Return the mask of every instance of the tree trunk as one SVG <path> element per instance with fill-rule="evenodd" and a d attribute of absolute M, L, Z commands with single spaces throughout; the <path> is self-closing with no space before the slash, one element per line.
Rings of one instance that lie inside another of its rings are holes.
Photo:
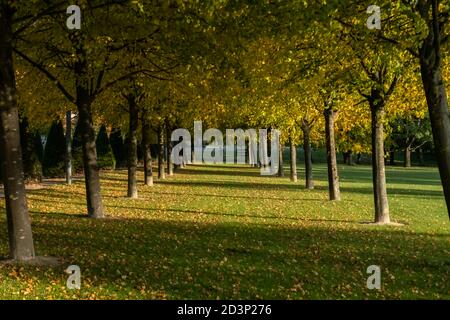
<path fill-rule="evenodd" d="M 18 108 L 17 103 L 15 77 L 12 54 L 12 36 L 11 23 L 13 10 L 4 2 L 1 2 L 0 7 L 0 130 L 1 166 L 4 189 L 6 208 L 7 222 L 9 241 L 9 252 L 10 258 L 20 261 L 26 261 L 34 258 L 35 254 L 31 226 L 29 218 L 25 187 L 23 175 L 23 168 L 20 141 Z"/>
<path fill-rule="evenodd" d="M 278 177 L 284 177 L 285 175 L 283 161 L 283 151 L 284 147 L 280 145 L 279 148 L 279 161 L 278 174 L 277 172 Z"/>
<path fill-rule="evenodd" d="M 165 179 L 165 175 L 164 156 L 164 130 L 163 126 L 160 126 L 158 130 L 158 179 L 162 179 L 161 180 Z"/>
<path fill-rule="evenodd" d="M 331 108 L 327 108 L 324 112 L 326 126 L 325 130 L 326 134 L 326 141 L 327 157 L 328 171 L 329 193 L 329 199 L 339 201 L 340 199 L 340 193 L 338 172 L 336 154 L 336 150 L 334 128 L 334 123 L 337 112 Z"/>
<path fill-rule="evenodd" d="M 394 166 L 395 164 L 395 150 L 393 149 L 391 149 L 389 155 L 389 162 L 391 166 Z"/>
<path fill-rule="evenodd" d="M 66 142 L 66 183 L 69 185 L 73 184 L 72 183 L 72 131 L 72 113 L 73 112 L 70 111 L 66 112 L 66 130 L 65 134 Z"/>
<path fill-rule="evenodd" d="M 76 85 L 76 102 L 78 113 L 83 155 L 83 163 L 85 178 L 87 205 L 88 215 L 93 218 L 103 218 L 104 215 L 102 202 L 99 171 L 97 163 L 96 142 L 96 137 L 92 117 L 91 106 L 92 100 L 89 94 L 89 77 L 87 67 L 86 53 L 79 37 L 75 35 L 76 47 L 75 79 Z"/>
<path fill-rule="evenodd" d="M 404 151 L 404 167 L 411 167 L 411 150 L 410 146 L 406 146 L 405 150 Z"/>
<path fill-rule="evenodd" d="M 310 133 L 311 129 L 309 125 L 305 125 L 301 127 L 303 132 L 304 138 L 303 144 L 305 163 L 305 168 L 306 188 L 309 189 L 314 189 L 313 175 L 312 170 L 312 153 L 310 139 Z"/>
<path fill-rule="evenodd" d="M 128 98 L 129 112 L 129 121 L 128 146 L 128 159 L 127 163 L 128 171 L 128 189 L 127 196 L 134 199 L 138 198 L 137 181 L 137 164 L 138 160 L 137 153 L 137 139 L 138 121 L 139 117 L 138 108 L 136 102 L 136 98 L 134 94 L 129 94 Z"/>
<path fill-rule="evenodd" d="M 374 99 L 370 101 L 372 124 L 372 156 L 373 178 L 375 213 L 375 223 L 390 223 L 388 200 L 387 195 L 385 171 L 384 152 L 384 130 L 383 121 L 385 112 L 383 103 L 378 95 L 375 95 Z"/>
<path fill-rule="evenodd" d="M 421 148 L 419 148 L 418 151 L 419 164 L 420 166 L 424 166 L 425 165 L 424 158 L 423 149 Z"/>
<path fill-rule="evenodd" d="M 144 155 L 144 182 L 146 186 L 153 186 L 153 176 L 152 161 L 150 141 L 149 140 L 150 128 L 144 117 L 144 119 L 142 125 L 142 147 Z"/>
<path fill-rule="evenodd" d="M 441 55 L 439 35 L 439 30 L 437 14 L 438 9 L 436 0 L 432 2 L 433 19 L 429 19 L 428 5 L 421 14 L 427 19 L 424 21 L 429 21 L 429 31 L 428 36 L 423 42 L 419 51 L 421 70 L 421 75 L 429 112 L 433 135 L 436 155 L 438 165 L 449 217 L 450 219 L 450 118 L 446 88 L 446 84 L 443 80 L 441 69 Z"/>
<path fill-rule="evenodd" d="M 173 176 L 174 174 L 172 158 L 171 159 L 172 149 L 173 145 L 171 141 L 170 142 L 171 134 L 170 129 L 168 125 L 166 125 L 166 152 L 167 150 L 166 159 L 167 169 L 167 173 L 169 176 Z"/>
<path fill-rule="evenodd" d="M 361 153 L 359 153 L 357 154 L 357 158 L 356 162 L 357 164 L 361 164 Z"/>
<path fill-rule="evenodd" d="M 297 168 L 296 164 L 297 160 L 297 154 L 296 147 L 294 143 L 292 137 L 290 140 L 290 180 L 293 182 L 297 182 Z"/>

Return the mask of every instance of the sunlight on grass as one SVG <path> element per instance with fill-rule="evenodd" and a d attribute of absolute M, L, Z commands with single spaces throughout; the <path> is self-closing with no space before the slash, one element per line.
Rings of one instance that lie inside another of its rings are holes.
<path fill-rule="evenodd" d="M 53 268 L 0 265 L 0 298 L 5 299 L 108 299 L 217 299 L 239 298 L 292 299 L 449 298 L 449 225 L 437 170 L 433 168 L 387 168 L 388 188 L 392 221 L 403 223 L 403 227 L 375 227 L 359 223 L 373 220 L 373 201 L 370 166 L 340 166 L 342 201 L 338 203 L 328 201 L 325 165 L 315 166 L 316 190 L 305 191 L 302 178 L 298 183 L 289 183 L 289 178 L 261 177 L 257 169 L 241 166 L 188 166 L 175 176 L 156 183 L 154 187 L 139 186 L 139 200 L 126 199 L 126 171 L 107 171 L 102 174 L 103 199 L 108 218 L 101 220 L 85 219 L 84 181 L 78 180 L 71 186 L 55 184 L 39 190 L 31 190 L 28 196 L 37 253 L 41 255 L 63 257 L 64 267 Z M 70 264 L 80 265 L 82 274 L 82 287 L 80 291 L 69 291 L 65 285 L 67 277 L 63 270 Z M 380 265 L 382 273 L 382 291 L 371 291 L 366 288 L 366 268 L 371 264 Z M 0 255 L 7 255 L 7 235 L 3 201 L 1 201 Z M 141 171 L 138 179 L 144 180 Z"/>

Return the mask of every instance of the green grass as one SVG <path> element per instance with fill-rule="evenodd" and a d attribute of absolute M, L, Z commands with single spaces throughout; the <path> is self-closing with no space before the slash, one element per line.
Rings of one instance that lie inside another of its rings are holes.
<path fill-rule="evenodd" d="M 0 298 L 7 299 L 235 299 L 396 299 L 449 298 L 449 245 L 450 227 L 437 170 L 433 168 L 387 168 L 389 201 L 392 221 L 403 223 L 403 227 L 365 225 L 359 222 L 373 220 L 371 169 L 367 166 L 340 166 L 342 201 L 338 203 L 328 201 L 325 164 L 315 165 L 316 190 L 304 190 L 303 171 L 299 171 L 300 183 L 290 183 L 289 178 L 261 177 L 257 169 L 239 166 L 191 166 L 175 176 L 156 183 L 154 187 L 139 186 L 140 200 L 126 199 L 126 171 L 106 172 L 102 174 L 103 199 L 108 218 L 99 221 L 85 218 L 84 182 L 78 180 L 73 186 L 55 185 L 29 192 L 29 205 L 32 219 L 36 250 L 39 255 L 62 257 L 65 263 L 58 268 L 0 265 Z M 79 265 L 82 273 L 82 287 L 80 291 L 67 290 L 64 268 L 71 264 Z M 382 291 L 366 289 L 367 267 L 372 264 L 381 266 Z M 0 234 L 0 255 L 7 255 L 7 235 L 3 201 L 1 201 Z"/>

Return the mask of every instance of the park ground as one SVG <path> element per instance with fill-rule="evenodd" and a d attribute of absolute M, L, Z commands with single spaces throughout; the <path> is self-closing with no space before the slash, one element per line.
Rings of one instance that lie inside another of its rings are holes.
<path fill-rule="evenodd" d="M 342 202 L 329 202 L 327 192 L 326 165 L 318 164 L 314 170 L 316 190 L 304 190 L 303 169 L 299 168 L 299 183 L 291 183 L 288 177 L 261 177 L 256 167 L 219 165 L 192 165 L 164 181 L 156 181 L 153 187 L 139 186 L 139 200 L 126 199 L 126 171 L 102 171 L 103 199 L 107 218 L 100 220 L 85 218 L 84 182 L 80 178 L 71 186 L 55 183 L 29 191 L 28 198 L 37 255 L 63 258 L 61 265 L 50 267 L 40 266 L 0 265 L 0 299 L 401 299 L 450 299 L 450 260 L 449 251 L 450 228 L 437 168 L 387 168 L 388 189 L 391 219 L 404 226 L 376 226 L 360 222 L 373 220 L 373 201 L 370 166 L 340 166 Z M 67 290 L 65 268 L 73 264 L 80 266 L 82 285 L 80 290 Z M 367 269 L 370 265 L 380 265 L 382 289 L 378 291 L 366 289 Z M 8 253 L 4 200 L 0 202 L 0 256 Z M 143 173 L 139 171 L 139 180 L 143 181 Z"/>

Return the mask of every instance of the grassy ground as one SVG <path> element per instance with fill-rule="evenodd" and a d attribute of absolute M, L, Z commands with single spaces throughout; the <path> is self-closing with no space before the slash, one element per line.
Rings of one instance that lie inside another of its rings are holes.
<path fill-rule="evenodd" d="M 29 201 L 37 253 L 41 255 L 63 257 L 64 264 L 56 268 L 0 265 L 0 298 L 7 299 L 107 299 L 131 298 L 144 299 L 202 299 L 231 298 L 306 299 L 449 298 L 449 244 L 450 228 L 437 170 L 433 168 L 387 168 L 391 220 L 406 224 L 402 227 L 383 227 L 360 224 L 373 219 L 371 172 L 368 166 L 340 166 L 342 200 L 339 204 L 327 201 L 326 167 L 318 164 L 315 169 L 316 189 L 308 192 L 303 186 L 303 172 L 299 172 L 300 182 L 293 185 L 288 178 L 261 177 L 257 169 L 245 167 L 211 166 L 192 166 L 152 187 L 139 186 L 140 200 L 126 199 L 126 171 L 104 172 L 102 182 L 104 203 L 108 218 L 99 221 L 85 218 L 84 182 L 78 180 L 73 186 L 55 185 L 29 192 Z M 82 274 L 82 287 L 80 291 L 66 289 L 67 274 L 63 271 L 70 263 L 80 266 Z M 366 284 L 368 265 L 380 265 L 382 274 L 382 291 L 368 290 Z M 0 214 L 0 256 L 8 253 L 5 214 Z M 1 201 L 0 213 L 5 211 Z"/>

